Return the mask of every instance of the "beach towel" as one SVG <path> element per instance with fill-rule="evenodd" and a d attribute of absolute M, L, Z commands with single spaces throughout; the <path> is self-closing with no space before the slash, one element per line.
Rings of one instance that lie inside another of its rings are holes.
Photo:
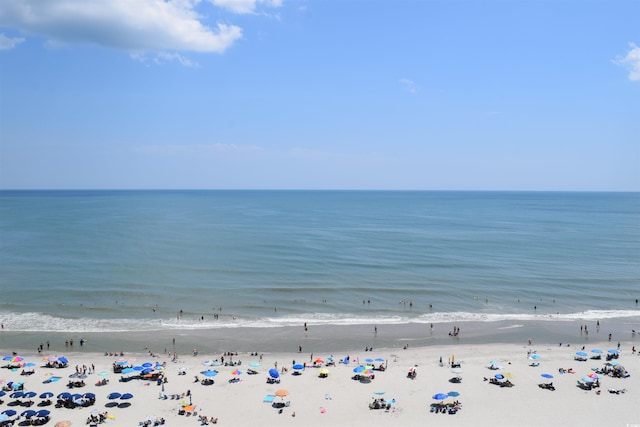
<path fill-rule="evenodd" d="M 265 402 L 269 403 L 273 402 L 276 396 L 274 395 L 266 395 L 263 400 L 263 402 Z"/>

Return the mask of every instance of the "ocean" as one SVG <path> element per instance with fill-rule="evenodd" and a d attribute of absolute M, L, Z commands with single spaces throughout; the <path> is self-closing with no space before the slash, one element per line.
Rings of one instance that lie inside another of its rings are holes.
<path fill-rule="evenodd" d="M 512 322 L 621 319 L 632 324 L 640 319 L 640 215 L 640 193 L 383 191 L 79 191 L 0 191 L 0 320 L 8 331 L 37 334 L 44 333 L 76 334 L 195 331 L 196 335 L 218 329 L 316 326 L 361 325 L 426 325 L 456 322 Z"/>

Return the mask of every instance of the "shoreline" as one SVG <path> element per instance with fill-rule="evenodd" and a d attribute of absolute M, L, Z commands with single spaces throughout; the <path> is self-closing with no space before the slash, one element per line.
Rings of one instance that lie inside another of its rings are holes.
<path fill-rule="evenodd" d="M 157 354 L 169 352 L 188 353 L 194 348 L 213 354 L 227 351 L 250 352 L 258 351 L 279 352 L 296 352 L 300 345 L 306 351 L 329 351 L 346 350 L 357 351 L 367 347 L 393 349 L 401 349 L 407 344 L 412 347 L 449 346 L 485 344 L 502 344 L 525 345 L 530 338 L 535 344 L 554 345 L 561 343 L 583 346 L 600 343 L 604 346 L 615 346 L 619 340 L 640 345 L 640 318 L 622 318 L 603 321 L 551 321 L 547 320 L 482 322 L 473 321 L 442 323 L 427 325 L 421 323 L 352 325 L 309 325 L 306 331 L 303 325 L 295 327 L 192 329 L 163 331 L 77 333 L 12 331 L 6 327 L 0 334 L 0 348 L 15 351 L 31 352 L 41 344 L 50 342 L 49 350 L 59 352 L 93 352 L 97 353 L 122 351 L 139 353 L 149 350 Z M 449 335 L 455 327 L 460 329 L 458 336 L 453 337 Z M 74 340 L 75 346 L 64 345 L 67 340 Z M 580 331 L 583 326 L 588 329 L 588 333 Z M 84 347 L 79 345 L 81 339 L 85 341 Z M 613 335 L 609 343 L 609 334 Z"/>

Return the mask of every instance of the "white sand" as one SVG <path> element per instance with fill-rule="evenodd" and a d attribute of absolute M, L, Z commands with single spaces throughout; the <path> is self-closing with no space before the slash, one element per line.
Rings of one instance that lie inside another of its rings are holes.
<path fill-rule="evenodd" d="M 207 368 L 201 363 L 221 355 L 181 355 L 176 363 L 167 356 L 152 358 L 145 354 L 125 355 L 137 359 L 135 363 L 167 361 L 165 395 L 181 394 L 190 390 L 196 413 L 219 418 L 218 425 L 233 426 L 411 426 L 424 425 L 533 426 L 552 425 L 575 426 L 594 425 L 619 426 L 640 425 L 640 356 L 631 353 L 631 343 L 623 343 L 619 361 L 632 375 L 625 379 L 602 377 L 600 393 L 578 389 L 575 382 L 594 368 L 603 366 L 605 361 L 574 362 L 576 347 L 530 346 L 502 344 L 441 346 L 437 347 L 366 351 L 350 355 L 352 359 L 381 358 L 388 360 L 388 370 L 375 373 L 375 378 L 369 385 L 352 380 L 354 363 L 329 368 L 329 378 L 318 378 L 319 368 L 307 368 L 300 377 L 291 375 L 292 370 L 282 375 L 280 384 L 266 384 L 267 372 L 276 364 L 290 368 L 293 360 L 310 363 L 310 354 L 265 354 L 255 376 L 245 374 L 250 362 L 258 362 L 259 357 L 241 354 L 233 359 L 242 361 L 241 383 L 229 384 L 233 367 L 218 366 L 214 386 L 205 386 L 194 382 L 194 376 Z M 177 415 L 182 401 L 189 403 L 189 397 L 177 400 L 159 400 L 160 386 L 136 380 L 125 383 L 118 382 L 119 374 L 113 374 L 112 363 L 119 358 L 99 354 L 69 353 L 70 368 L 56 370 L 37 367 L 34 376 L 20 376 L 20 371 L 0 370 L 0 379 L 7 381 L 24 381 L 27 391 L 60 393 L 66 391 L 97 394 L 97 402 L 93 407 L 77 409 L 53 408 L 50 426 L 61 420 L 71 420 L 74 426 L 84 426 L 91 410 L 109 411 L 114 417 L 104 425 L 133 427 L 150 416 L 165 417 L 167 426 L 200 425 L 198 418 Z M 462 409 L 455 415 L 429 413 L 433 394 L 458 391 Z M 97 371 L 86 379 L 87 387 L 69 390 L 66 385 L 76 365 L 89 365 L 94 363 Z M 105 409 L 108 394 L 115 391 L 132 393 L 131 407 Z M 262 400 L 266 395 L 274 394 L 277 389 L 286 389 L 290 394 L 283 399 L 291 404 L 280 413 Z M 367 405 L 375 398 L 374 392 L 384 392 L 384 398 L 397 400 L 390 411 L 370 410 Z M 462 367 L 462 384 L 453 384 L 448 381 L 454 375 L 447 365 L 452 352 Z M 483 380 L 498 372 L 505 373 L 516 386 L 502 388 Z M 533 349 L 541 356 L 539 367 L 531 367 L 526 354 Z M 45 352 L 41 355 L 21 353 L 25 360 L 41 364 L 42 358 L 52 355 Z M 107 386 L 95 387 L 99 371 L 109 371 Z M 64 377 L 57 383 L 42 384 L 48 372 Z M 536 384 L 553 381 L 556 391 L 543 390 Z M 415 380 L 407 379 L 408 369 L 415 366 L 419 372 Z M 493 359 L 503 368 L 495 372 L 486 367 Z M 592 348 L 611 349 L 611 342 L 586 348 L 588 354 Z M 577 374 L 558 374 L 558 368 L 573 368 Z M 11 408 L 6 404 L 13 400 L 6 393 L 0 411 Z M 611 394 L 606 390 L 610 388 L 626 389 L 625 394 Z M 541 377 L 542 372 L 551 374 L 555 377 L 549 381 Z M 178 368 L 187 368 L 187 375 L 178 376 Z M 347 354 L 333 353 L 337 362 Z M 329 354 L 315 354 L 314 357 L 328 358 Z M 12 407 L 20 413 L 28 408 Z M 438 366 L 441 355 L 445 366 Z"/>

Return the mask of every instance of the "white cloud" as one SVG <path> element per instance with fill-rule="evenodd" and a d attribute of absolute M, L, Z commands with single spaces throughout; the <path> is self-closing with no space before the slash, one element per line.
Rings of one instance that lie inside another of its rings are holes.
<path fill-rule="evenodd" d="M 217 7 L 223 8 L 235 13 L 242 14 L 250 14 L 255 12 L 258 5 L 262 5 L 273 8 L 281 7 L 283 3 L 283 0 L 208 0 Z"/>
<path fill-rule="evenodd" d="M 11 38 L 6 36 L 2 33 L 0 33 L 0 50 L 7 50 L 15 48 L 18 44 L 22 43 L 26 39 L 22 38 Z"/>
<path fill-rule="evenodd" d="M 629 80 L 634 81 L 640 81 L 640 48 L 633 43 L 629 43 L 630 49 L 625 57 L 614 60 L 614 63 L 625 67 L 629 69 Z"/>
<path fill-rule="evenodd" d="M 42 36 L 48 38 L 49 45 L 87 43 L 131 52 L 168 51 L 222 52 L 242 37 L 242 29 L 238 26 L 221 23 L 217 23 L 214 28 L 205 25 L 201 16 L 194 10 L 199 0 L 48 0 L 1 0 L 0 5 L 0 27 L 12 28 L 27 34 Z"/>
<path fill-rule="evenodd" d="M 413 94 L 417 92 L 417 90 L 414 82 L 411 80 L 404 78 L 399 80 L 399 82 L 403 85 L 404 85 L 406 91 Z"/>

